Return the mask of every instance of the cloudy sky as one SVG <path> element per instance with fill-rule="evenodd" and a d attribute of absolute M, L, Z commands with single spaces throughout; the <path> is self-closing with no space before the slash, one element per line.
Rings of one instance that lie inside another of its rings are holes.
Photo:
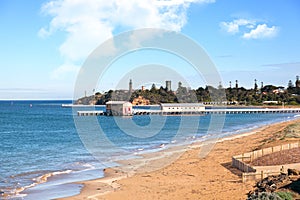
<path fill-rule="evenodd" d="M 107 40 L 123 32 L 141 28 L 161 28 L 182 33 L 198 43 L 208 54 L 221 75 L 223 85 L 228 87 L 230 81 L 239 80 L 240 85 L 249 88 L 253 87 L 254 78 L 265 84 L 271 84 L 287 86 L 288 80 L 295 80 L 295 76 L 300 74 L 300 0 L 245 0 L 241 1 L 231 0 L 101 0 L 55 0 L 49 1 L 39 0 L 31 1 L 9 0 L 0 0 L 0 53 L 1 57 L 0 64 L 0 99 L 73 99 L 74 84 L 80 68 L 93 50 Z M 96 86 L 97 90 L 103 91 L 114 88 L 118 81 L 118 77 L 107 79 L 104 84 Z M 193 73 L 186 69 L 190 86 L 195 87 L 199 86 Z M 131 64 L 125 60 L 120 64 L 124 66 Z M 157 57 L 164 59 L 162 55 Z M 144 62 L 149 64 L 149 60 Z"/>

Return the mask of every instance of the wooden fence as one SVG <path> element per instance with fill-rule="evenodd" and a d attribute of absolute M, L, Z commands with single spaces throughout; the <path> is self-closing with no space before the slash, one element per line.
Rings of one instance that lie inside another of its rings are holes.
<path fill-rule="evenodd" d="M 262 149 L 250 152 L 235 156 L 232 157 L 232 166 L 242 171 L 243 172 L 242 177 L 242 181 L 258 179 L 259 178 L 264 178 L 265 176 L 279 174 L 289 167 L 294 167 L 299 168 L 296 166 L 300 167 L 300 163 L 298 164 L 294 164 L 275 166 L 252 166 L 248 163 L 250 163 L 254 160 L 265 155 L 280 151 L 287 150 L 300 147 L 300 141 L 298 142 L 290 143 Z"/>
<path fill-rule="evenodd" d="M 277 175 L 285 171 L 281 170 L 278 170 L 280 171 L 266 171 L 254 172 L 246 173 L 242 173 L 242 182 L 247 182 L 245 181 L 252 180 L 263 179 L 268 176 L 273 175 Z"/>
<path fill-rule="evenodd" d="M 251 165 L 244 162 L 245 159 L 252 159 L 248 156 L 241 155 L 243 156 L 240 157 L 236 156 L 232 157 L 232 166 L 237 168 L 243 172 L 256 172 L 256 171 Z"/>

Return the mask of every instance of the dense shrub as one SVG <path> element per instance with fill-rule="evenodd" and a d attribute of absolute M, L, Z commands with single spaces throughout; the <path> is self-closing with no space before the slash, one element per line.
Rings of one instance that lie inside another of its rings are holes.
<path fill-rule="evenodd" d="M 285 200 L 279 196 L 279 195 L 275 193 L 262 192 L 260 193 L 256 193 L 249 196 L 247 200 Z"/>
<path fill-rule="evenodd" d="M 284 200 L 293 200 L 293 198 L 291 194 L 292 193 L 286 192 L 277 192 L 277 195 L 283 199 Z"/>

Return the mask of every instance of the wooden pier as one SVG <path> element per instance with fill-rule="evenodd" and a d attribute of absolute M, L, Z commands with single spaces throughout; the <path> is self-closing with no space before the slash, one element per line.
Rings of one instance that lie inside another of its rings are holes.
<path fill-rule="evenodd" d="M 77 115 L 80 116 L 100 116 L 105 115 L 107 114 L 103 111 L 98 111 L 94 110 L 92 111 L 77 111 Z"/>
<path fill-rule="evenodd" d="M 166 112 L 161 110 L 141 109 L 133 109 L 133 115 L 199 115 L 218 114 L 255 114 L 262 113 L 260 114 L 266 113 L 264 114 L 271 113 L 300 113 L 300 108 L 285 108 L 279 109 L 259 108 L 255 109 L 249 108 L 250 109 L 244 108 L 240 108 L 238 109 L 206 109 L 203 111 L 194 111 L 196 112 L 190 111 L 173 111 L 175 112 L 170 111 Z M 77 112 L 78 116 L 98 116 L 107 115 L 106 112 L 102 111 L 98 111 L 92 110 L 94 111 L 79 111 Z"/>
<path fill-rule="evenodd" d="M 188 112 L 183 111 L 179 112 L 178 111 L 172 112 L 164 112 L 160 110 L 135 110 L 133 111 L 134 115 L 160 115 L 196 115 L 219 114 L 244 114 L 263 113 L 300 113 L 300 108 L 280 109 L 270 109 L 266 108 L 256 109 L 251 109 L 243 108 L 241 109 L 207 109 L 203 111 L 191 112 L 190 111 Z"/>
<path fill-rule="evenodd" d="M 105 107 L 105 105 L 89 105 L 75 104 L 61 104 L 61 107 L 66 108 L 88 108 L 101 107 Z"/>
<path fill-rule="evenodd" d="M 207 114 L 245 114 L 262 113 L 300 113 L 300 108 L 272 108 L 274 109 L 266 108 L 254 108 L 256 109 L 250 108 L 251 109 L 244 108 L 240 108 L 238 109 L 207 109 L 204 111 L 206 115 Z"/>

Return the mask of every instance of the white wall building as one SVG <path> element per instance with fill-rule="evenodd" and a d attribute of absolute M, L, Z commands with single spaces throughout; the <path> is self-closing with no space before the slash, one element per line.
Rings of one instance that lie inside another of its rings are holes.
<path fill-rule="evenodd" d="M 132 104 L 130 102 L 124 101 L 108 101 L 106 104 L 106 111 L 107 115 L 120 116 L 129 116 L 133 115 Z"/>

